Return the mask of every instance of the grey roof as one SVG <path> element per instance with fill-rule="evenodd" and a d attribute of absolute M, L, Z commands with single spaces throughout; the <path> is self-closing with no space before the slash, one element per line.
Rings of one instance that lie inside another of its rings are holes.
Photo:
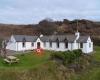
<path fill-rule="evenodd" d="M 81 43 L 86 43 L 89 37 L 90 36 L 80 36 L 78 40 L 76 41 L 80 43 L 83 42 Z"/>
<path fill-rule="evenodd" d="M 64 42 L 62 41 L 67 40 L 69 42 L 74 42 L 76 38 L 76 36 L 74 35 L 52 35 L 50 36 L 44 36 L 40 38 L 41 40 L 45 42 L 50 41 L 54 42 L 58 39 L 60 42 Z"/>
<path fill-rule="evenodd" d="M 40 40 L 44 42 L 48 42 L 49 40 L 49 36 L 42 36 L 44 37 L 40 37 Z"/>
<path fill-rule="evenodd" d="M 27 42 L 32 42 L 36 41 L 38 37 L 37 36 L 33 36 L 23 35 L 13 35 L 16 41 L 18 42 L 22 42 L 24 38 Z"/>
<path fill-rule="evenodd" d="M 22 42 L 23 40 L 23 39 L 27 41 L 28 42 L 34 42 L 39 38 L 42 40 L 40 41 L 46 42 L 53 41 L 51 42 L 56 42 L 58 40 L 60 42 L 62 42 L 66 40 L 66 41 L 70 42 L 74 42 L 76 40 L 76 36 L 74 35 L 53 35 L 40 37 L 36 36 L 20 35 L 13 35 L 16 41 L 18 42 Z M 89 36 L 80 36 L 78 40 L 76 41 L 79 42 L 87 42 Z"/>

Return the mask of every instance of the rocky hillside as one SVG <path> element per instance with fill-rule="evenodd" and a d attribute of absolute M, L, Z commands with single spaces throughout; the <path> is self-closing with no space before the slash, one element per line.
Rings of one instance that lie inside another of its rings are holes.
<path fill-rule="evenodd" d="M 9 36 L 13 34 L 23 34 L 30 35 L 39 34 L 41 33 L 46 35 L 55 34 L 64 34 L 73 33 L 78 29 L 84 36 L 84 34 L 88 34 L 94 36 L 99 36 L 100 34 L 100 22 L 95 22 L 87 20 L 81 19 L 83 20 L 76 20 L 70 21 L 66 19 L 65 19 L 62 21 L 58 21 L 46 20 L 46 19 L 41 21 L 37 24 L 22 25 L 6 24 L 0 24 L 0 38 L 4 38 Z M 77 24 L 78 21 L 78 26 Z"/>
<path fill-rule="evenodd" d="M 4 38 L 8 37 L 13 34 L 20 34 L 33 35 L 35 32 L 32 26 L 34 25 L 20 25 L 6 24 L 0 24 L 0 38 Z"/>

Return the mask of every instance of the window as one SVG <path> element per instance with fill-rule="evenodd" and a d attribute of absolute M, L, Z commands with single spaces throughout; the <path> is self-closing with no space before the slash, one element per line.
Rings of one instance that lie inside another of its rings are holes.
<path fill-rule="evenodd" d="M 80 43 L 80 48 L 83 48 L 83 43 Z"/>
<path fill-rule="evenodd" d="M 66 39 L 64 40 L 65 44 L 65 48 L 68 48 L 68 40 Z"/>
<path fill-rule="evenodd" d="M 25 42 L 22 42 L 22 46 L 25 47 Z"/>
<path fill-rule="evenodd" d="M 91 43 L 89 43 L 89 48 L 91 48 Z"/>
<path fill-rule="evenodd" d="M 59 42 L 57 42 L 57 48 L 59 48 Z"/>
<path fill-rule="evenodd" d="M 68 48 L 68 42 L 65 42 L 65 48 Z"/>
<path fill-rule="evenodd" d="M 27 39 L 23 38 L 22 46 L 25 47 L 26 40 Z"/>
<path fill-rule="evenodd" d="M 52 42 L 51 40 L 49 45 L 50 45 L 51 48 L 52 46 Z"/>
<path fill-rule="evenodd" d="M 34 46 L 34 42 L 32 42 L 31 44 L 32 48 Z"/>
<path fill-rule="evenodd" d="M 59 42 L 58 37 L 56 41 L 57 43 L 57 48 L 59 48 Z"/>

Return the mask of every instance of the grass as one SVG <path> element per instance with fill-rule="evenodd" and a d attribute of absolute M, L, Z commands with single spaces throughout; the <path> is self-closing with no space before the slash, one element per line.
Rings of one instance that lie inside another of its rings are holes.
<path fill-rule="evenodd" d="M 74 79 L 71 80 L 100 80 L 100 46 L 97 46 L 93 49 L 95 50 L 93 56 L 93 60 L 94 60 L 93 64 L 92 64 L 84 71 L 80 74 L 76 75 L 78 74 L 75 75 Z"/>
<path fill-rule="evenodd" d="M 100 46 L 96 46 L 95 48 L 94 46 L 94 53 L 96 54 L 93 55 L 96 60 L 99 61 L 100 61 Z"/>
<path fill-rule="evenodd" d="M 83 71 L 79 73 L 69 72 L 70 71 L 66 68 L 68 67 L 64 68 L 62 65 L 58 65 L 53 62 L 48 60 L 50 56 L 50 54 L 53 53 L 49 51 L 45 51 L 44 54 L 45 55 L 40 56 L 34 55 L 36 54 L 32 52 L 22 55 L 23 54 L 16 55 L 20 60 L 21 61 L 17 64 L 9 65 L 4 63 L 3 59 L 1 57 L 0 62 L 0 80 L 100 80 L 100 47 L 98 46 L 97 46 L 93 49 L 95 50 L 93 55 L 93 59 L 92 60 L 94 61 L 93 64 L 92 64 Z M 67 75 L 67 77 L 64 76 Z"/>
<path fill-rule="evenodd" d="M 47 51 L 42 54 L 44 55 L 37 55 L 36 53 L 32 52 L 24 54 L 20 54 L 14 55 L 19 59 L 19 63 L 15 63 L 10 65 L 6 63 L 5 64 L 2 57 L 0 60 L 0 68 L 2 69 L 6 68 L 5 69 L 9 68 L 7 69 L 12 68 L 21 69 L 19 68 L 24 69 L 26 69 L 35 67 L 45 63 L 49 61 L 48 60 L 50 56 L 50 52 L 47 52 Z"/>

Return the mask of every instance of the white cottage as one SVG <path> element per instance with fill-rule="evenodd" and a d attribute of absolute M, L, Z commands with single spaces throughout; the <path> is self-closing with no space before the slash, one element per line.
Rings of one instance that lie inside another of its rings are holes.
<path fill-rule="evenodd" d="M 38 48 L 42 48 L 46 50 L 62 51 L 72 50 L 79 49 L 83 49 L 81 50 L 85 53 L 89 53 L 93 52 L 93 42 L 91 40 L 90 36 L 80 36 L 80 33 L 78 32 L 76 32 L 75 35 L 56 35 L 44 36 L 42 35 L 38 36 L 34 36 L 18 35 L 12 35 L 10 39 L 7 44 L 7 47 L 6 48 L 10 50 L 18 51 L 31 50 Z"/>

